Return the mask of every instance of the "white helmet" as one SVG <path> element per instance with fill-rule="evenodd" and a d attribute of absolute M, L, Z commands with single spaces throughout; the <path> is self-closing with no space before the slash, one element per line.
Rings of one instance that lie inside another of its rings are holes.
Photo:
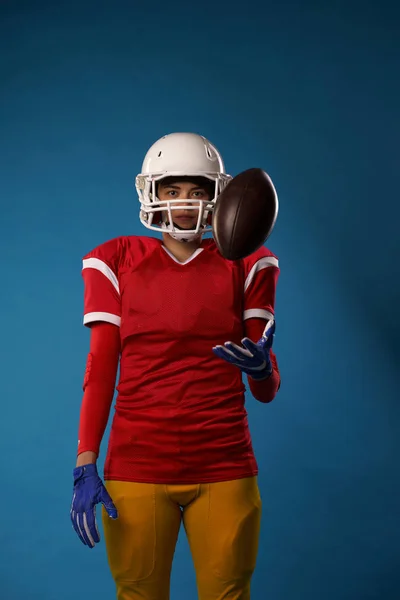
<path fill-rule="evenodd" d="M 182 241 L 192 241 L 211 229 L 211 216 L 217 197 L 232 177 L 226 174 L 222 158 L 218 151 L 207 139 L 200 135 L 191 133 L 173 133 L 163 137 L 154 143 L 146 154 L 142 167 L 142 172 L 136 178 L 136 188 L 141 206 L 140 211 L 140 221 L 146 227 L 152 230 L 166 232 L 176 239 Z M 159 181 L 167 177 L 180 177 L 186 177 L 190 176 L 205 178 L 215 182 L 214 195 L 210 200 L 194 200 L 173 199 L 166 201 L 160 201 L 157 196 L 156 185 Z M 182 230 L 173 224 L 172 210 L 197 210 L 199 215 L 195 229 L 187 230 Z M 183 206 L 186 202 L 191 202 L 191 206 Z"/>

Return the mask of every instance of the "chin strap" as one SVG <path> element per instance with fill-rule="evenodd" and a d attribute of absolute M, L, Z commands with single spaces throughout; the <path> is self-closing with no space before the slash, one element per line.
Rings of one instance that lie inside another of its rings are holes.
<path fill-rule="evenodd" d="M 194 234 L 193 233 L 189 234 L 185 234 L 185 232 L 180 233 L 180 232 L 175 233 L 169 232 L 169 235 L 174 239 L 182 243 L 186 243 L 191 242 L 198 240 L 200 240 L 202 236 L 202 233 Z"/>
<path fill-rule="evenodd" d="M 190 231 L 180 230 L 172 232 L 167 229 L 168 223 L 163 222 L 160 227 L 174 239 L 183 243 L 186 243 L 201 239 L 203 233 L 202 231 L 195 233 L 197 232 Z M 176 225 L 175 226 L 176 229 L 180 229 Z"/>

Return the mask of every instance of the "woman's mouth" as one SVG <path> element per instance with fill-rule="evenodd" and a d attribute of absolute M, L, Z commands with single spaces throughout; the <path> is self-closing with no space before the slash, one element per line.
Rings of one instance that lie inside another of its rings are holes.
<path fill-rule="evenodd" d="M 195 220 L 193 216 L 174 216 L 174 222 L 178 222 L 178 224 L 182 223 L 183 224 L 189 224 L 193 222 Z"/>

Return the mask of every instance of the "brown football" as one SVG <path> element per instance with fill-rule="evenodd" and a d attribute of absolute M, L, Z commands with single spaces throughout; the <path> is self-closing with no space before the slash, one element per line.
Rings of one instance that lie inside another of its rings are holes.
<path fill-rule="evenodd" d="M 266 172 L 258 168 L 252 168 L 242 172 L 232 179 L 218 197 L 213 214 L 212 227 L 214 239 L 220 252 L 226 259 L 233 260 L 241 259 L 253 253 L 263 245 L 273 230 L 278 214 L 278 198 L 274 185 Z"/>

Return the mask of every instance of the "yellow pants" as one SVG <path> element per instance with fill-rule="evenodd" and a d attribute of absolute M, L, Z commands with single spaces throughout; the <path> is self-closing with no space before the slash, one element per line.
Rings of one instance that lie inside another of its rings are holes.
<path fill-rule="evenodd" d="M 107 481 L 106 486 L 120 514 L 117 520 L 110 519 L 103 509 L 104 532 L 110 570 L 116 584 L 118 600 L 169 600 L 171 567 L 181 522 L 184 526 L 190 547 L 195 569 L 199 600 L 250 600 L 250 581 L 256 564 L 261 514 L 261 501 L 256 476 L 237 480 L 207 484 L 195 484 L 171 485 Z"/>

